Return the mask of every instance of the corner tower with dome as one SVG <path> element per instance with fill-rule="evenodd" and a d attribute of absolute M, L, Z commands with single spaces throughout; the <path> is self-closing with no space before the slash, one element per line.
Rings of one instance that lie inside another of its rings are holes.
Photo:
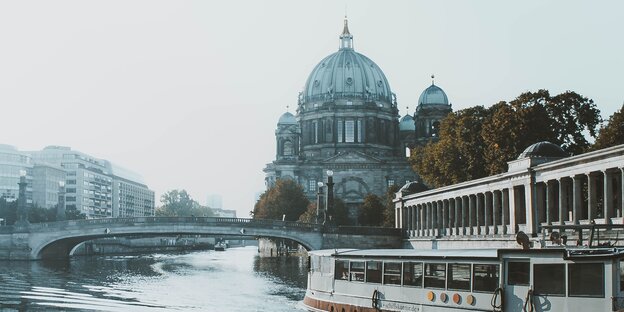
<path fill-rule="evenodd" d="M 391 90 L 389 82 L 380 67 L 366 56 L 354 50 L 353 38 L 345 18 L 343 31 L 339 38 L 339 50 L 320 61 L 311 72 L 298 99 L 296 115 L 286 112 L 279 120 L 276 131 L 276 159 L 265 167 L 267 188 L 272 186 L 277 179 L 292 179 L 301 184 L 311 200 L 315 200 L 319 182 L 327 182 L 327 170 L 333 171 L 334 195 L 346 203 L 353 219 L 357 216 L 358 208 L 367 194 L 384 195 L 390 185 L 401 185 L 417 179 L 406 158 L 399 132 L 399 119 L 396 96 Z"/>

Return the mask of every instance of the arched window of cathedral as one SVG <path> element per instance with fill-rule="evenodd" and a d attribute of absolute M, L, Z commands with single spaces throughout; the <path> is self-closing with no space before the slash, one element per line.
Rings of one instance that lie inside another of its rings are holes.
<path fill-rule="evenodd" d="M 293 143 L 289 140 L 288 140 L 283 143 L 283 155 L 286 156 L 290 156 L 294 155 L 294 148 Z"/>

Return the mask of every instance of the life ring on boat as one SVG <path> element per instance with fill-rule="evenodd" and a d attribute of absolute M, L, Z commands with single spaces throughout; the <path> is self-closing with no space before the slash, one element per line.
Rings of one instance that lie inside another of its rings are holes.
<path fill-rule="evenodd" d="M 373 292 L 371 299 L 372 306 L 375 310 L 379 311 L 380 309 L 380 293 L 376 288 Z"/>

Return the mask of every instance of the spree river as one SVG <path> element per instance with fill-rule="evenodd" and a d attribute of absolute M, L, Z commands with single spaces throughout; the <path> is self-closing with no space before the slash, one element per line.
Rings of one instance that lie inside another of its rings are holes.
<path fill-rule="evenodd" d="M 80 257 L 60 262 L 0 262 L 0 311 L 302 311 L 300 302 L 305 294 L 307 267 L 304 257 L 274 258 L 261 258 L 257 256 L 257 247 L 230 248 L 223 252 L 205 251 L 177 254 L 157 254 L 134 256 L 116 256 Z"/>

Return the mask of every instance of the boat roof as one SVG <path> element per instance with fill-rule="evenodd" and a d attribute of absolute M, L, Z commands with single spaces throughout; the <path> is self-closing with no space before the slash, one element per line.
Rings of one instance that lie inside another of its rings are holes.
<path fill-rule="evenodd" d="M 310 251 L 310 255 L 323 256 L 331 256 L 339 258 L 413 258 L 464 259 L 498 259 L 503 254 L 533 254 L 556 253 L 561 255 L 565 258 L 607 257 L 620 256 L 624 254 L 624 249 L 613 248 L 562 247 L 560 248 L 541 248 L 527 250 L 508 248 L 510 249 L 496 248 L 470 249 L 331 249 Z"/>

